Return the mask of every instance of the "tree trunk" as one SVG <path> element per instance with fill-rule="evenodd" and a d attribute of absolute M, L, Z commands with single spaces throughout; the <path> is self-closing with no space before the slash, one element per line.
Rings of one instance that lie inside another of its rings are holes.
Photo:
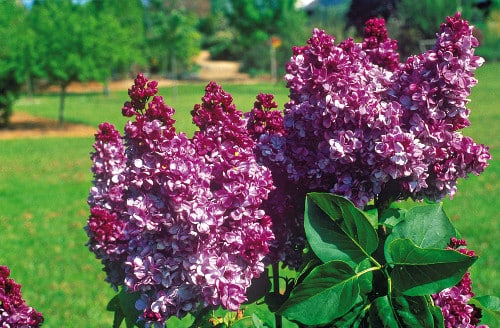
<path fill-rule="evenodd" d="M 32 75 L 29 73 L 27 73 L 26 76 L 26 84 L 27 94 L 30 99 L 32 99 L 34 94 L 34 90 L 33 79 Z"/>
<path fill-rule="evenodd" d="M 61 84 L 60 99 L 59 113 L 58 126 L 60 128 L 62 128 L 64 120 L 64 109 L 65 105 L 66 89 L 68 84 L 67 83 L 63 83 Z"/>

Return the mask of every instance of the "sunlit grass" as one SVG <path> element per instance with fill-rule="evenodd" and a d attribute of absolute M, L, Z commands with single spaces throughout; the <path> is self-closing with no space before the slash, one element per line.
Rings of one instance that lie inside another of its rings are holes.
<path fill-rule="evenodd" d="M 121 113 L 121 109 L 125 101 L 129 99 L 126 91 L 113 92 L 106 96 L 99 93 L 79 94 L 70 94 L 66 96 L 64 116 L 66 122 L 83 123 L 96 127 L 104 121 L 111 122 L 121 129 L 127 120 Z M 160 88 L 159 95 L 163 96 L 166 104 L 175 109 L 176 128 L 180 131 L 190 133 L 195 130 L 190 113 L 195 104 L 199 104 L 204 94 L 205 85 L 200 83 L 193 84 L 182 84 L 175 86 Z M 284 87 L 284 83 L 273 84 L 269 83 L 236 85 L 221 83 L 223 89 L 232 94 L 238 110 L 245 112 L 251 110 L 256 97 L 260 93 L 275 93 L 278 104 L 282 106 L 288 99 L 288 90 Z M 31 98 L 25 97 L 19 100 L 15 106 L 15 110 L 26 112 L 38 116 L 54 119 L 58 119 L 59 98 L 58 94 L 51 94 Z"/>
<path fill-rule="evenodd" d="M 11 268 L 13 278 L 23 285 L 22 292 L 30 305 L 43 312 L 46 319 L 45 327 L 109 327 L 112 320 L 111 314 L 104 310 L 108 300 L 114 293 L 103 281 L 104 275 L 99 264 L 85 247 L 86 237 L 82 228 L 85 223 L 87 215 L 86 197 L 90 184 L 89 161 L 88 156 L 92 140 L 84 138 L 72 139 L 2 140 L 2 164 L 0 168 L 0 225 L 1 229 L 0 250 L 0 263 Z"/>

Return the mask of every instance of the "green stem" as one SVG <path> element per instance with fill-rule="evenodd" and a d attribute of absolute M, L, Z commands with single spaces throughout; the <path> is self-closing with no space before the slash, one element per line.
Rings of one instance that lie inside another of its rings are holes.
<path fill-rule="evenodd" d="M 372 271 L 380 270 L 383 268 L 377 263 L 380 266 L 375 267 L 371 267 L 364 270 L 355 274 L 358 276 L 360 276 L 364 274 Z"/>
<path fill-rule="evenodd" d="M 279 263 L 276 263 L 272 265 L 273 277 L 273 290 L 276 295 L 280 295 L 280 290 L 279 286 L 280 284 L 279 267 Z M 275 327 L 278 328 L 282 328 L 282 316 L 276 313 L 275 314 Z"/>

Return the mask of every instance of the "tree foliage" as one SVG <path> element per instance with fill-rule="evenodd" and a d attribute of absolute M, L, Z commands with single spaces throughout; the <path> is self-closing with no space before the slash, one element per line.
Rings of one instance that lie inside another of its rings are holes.
<path fill-rule="evenodd" d="M 146 38 L 149 63 L 152 69 L 159 71 L 164 74 L 169 70 L 174 78 L 178 78 L 184 74 L 190 72 L 193 68 L 195 55 L 198 55 L 201 49 L 201 34 L 197 31 L 198 19 L 194 13 L 189 11 L 182 6 L 182 1 L 175 1 L 151 0 L 147 2 L 145 22 L 146 26 Z"/>
<path fill-rule="evenodd" d="M 458 12 L 475 26 L 481 26 L 484 21 L 495 6 L 494 1 L 488 0 L 424 0 L 420 1 L 408 0 L 352 0 L 346 18 L 348 27 L 355 27 L 358 35 L 362 35 L 364 23 L 369 19 L 373 17 L 381 17 L 388 21 L 388 28 L 392 37 L 398 40 L 399 49 L 402 54 L 406 56 L 412 53 L 419 52 L 425 49 L 425 43 L 419 41 L 435 38 L 435 32 L 445 18 Z"/>
<path fill-rule="evenodd" d="M 258 0 L 224 0 L 213 2 L 213 13 L 221 12 L 226 21 L 224 25 L 230 27 L 229 34 L 226 28 L 215 31 L 223 36 L 218 39 L 221 43 L 213 44 L 211 49 L 217 50 L 213 55 L 224 55 L 226 59 L 241 60 L 244 70 L 268 71 L 270 63 L 268 54 L 270 46 L 269 42 L 271 37 L 278 37 L 282 43 L 281 47 L 277 50 L 278 67 L 282 67 L 286 60 L 289 59 L 291 46 L 297 44 L 307 36 L 310 31 L 307 27 L 305 12 L 295 10 L 295 0 L 256 1 Z M 227 46 L 227 48 L 220 47 L 222 43 Z"/>
<path fill-rule="evenodd" d="M 38 57 L 37 61 L 31 69 L 37 76 L 46 79 L 50 83 L 60 86 L 59 124 L 63 124 L 64 117 L 64 106 L 66 91 L 69 84 L 76 81 L 83 81 L 96 80 L 105 82 L 110 77 L 112 68 L 117 65 L 131 60 L 123 45 L 127 44 L 129 31 L 123 29 L 115 15 L 108 11 L 95 12 L 91 6 L 74 3 L 70 0 L 46 1 L 39 0 L 34 3 L 30 13 L 30 22 L 37 41 L 33 47 Z"/>
<path fill-rule="evenodd" d="M 14 101 L 17 97 L 24 78 L 24 68 L 17 64 L 22 57 L 20 52 L 25 50 L 31 35 L 29 33 L 23 34 L 19 34 L 24 23 L 26 13 L 22 7 L 17 6 L 15 0 L 0 1 L 0 31 L 0 65 L 0 128 L 8 125 L 12 110 L 12 106 Z"/>
<path fill-rule="evenodd" d="M 142 55 L 145 44 L 144 7 L 141 0 L 130 0 L 126 1 L 116 0 L 91 0 L 89 3 L 89 10 L 94 13 L 93 15 L 98 17 L 106 29 L 107 22 L 116 21 L 120 27 L 115 31 L 114 39 L 120 42 L 113 42 L 114 49 L 112 53 L 114 57 L 112 70 L 114 76 L 128 74 L 133 69 L 131 65 L 138 65 L 142 66 L 146 64 L 146 60 Z"/>
<path fill-rule="evenodd" d="M 418 2 L 409 0 L 399 0 L 397 4 L 395 13 L 391 16 L 390 23 L 392 27 L 393 37 L 398 39 L 400 51 L 405 55 L 426 50 L 425 40 L 430 40 L 435 38 L 435 32 L 447 16 L 452 16 L 457 12 L 461 12 L 462 16 L 474 25 L 483 19 L 483 14 L 478 8 L 473 6 L 473 1 L 464 1 L 458 2 L 454 0 L 423 0 Z M 414 15 L 417 11 L 420 15 Z"/>

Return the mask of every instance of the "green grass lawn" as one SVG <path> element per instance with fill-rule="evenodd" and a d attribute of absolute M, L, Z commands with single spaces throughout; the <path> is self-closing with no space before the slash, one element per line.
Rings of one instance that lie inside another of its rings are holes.
<path fill-rule="evenodd" d="M 117 125 L 117 128 L 122 129 L 127 119 L 122 116 L 121 109 L 125 101 L 129 99 L 126 90 L 112 93 L 107 97 L 99 93 L 79 94 L 67 94 L 64 116 L 66 122 L 82 123 L 97 127 L 100 123 L 107 121 Z M 190 112 L 195 104 L 200 103 L 204 92 L 205 85 L 200 83 L 181 84 L 174 87 L 160 88 L 159 95 L 163 96 L 167 104 L 175 109 L 176 127 L 179 131 L 192 132 L 196 128 L 192 124 Z M 259 92 L 275 94 L 278 105 L 283 105 L 288 99 L 288 92 L 283 83 L 276 84 L 265 83 L 261 84 L 238 85 L 232 84 L 221 84 L 225 91 L 233 94 L 234 101 L 239 111 L 248 112 L 253 106 L 255 99 Z M 59 98 L 58 94 L 51 94 L 39 97 L 23 98 L 16 103 L 15 110 L 26 112 L 38 116 L 50 118 L 55 120 L 58 118 Z"/>
<path fill-rule="evenodd" d="M 111 313 L 105 310 L 107 302 L 115 293 L 103 280 L 104 274 L 99 263 L 84 245 L 87 239 L 83 230 L 88 214 L 86 202 L 91 179 L 89 154 L 93 142 L 93 138 L 41 138 L 39 139 L 0 140 L 2 150 L 0 172 L 0 264 L 11 267 L 13 278 L 24 286 L 22 291 L 29 304 L 43 312 L 46 319 L 45 327 L 110 327 L 112 322 Z M 497 126 L 500 122 L 498 107 L 500 100 L 500 63 L 487 65 L 478 71 L 479 84 L 473 91 L 471 106 L 472 127 L 464 131 L 478 142 L 489 144 L 494 158 L 484 174 L 460 182 L 458 193 L 452 201 L 445 200 L 445 209 L 469 244 L 482 257 L 472 270 L 475 291 L 478 295 L 489 294 L 500 295 L 499 261 L 500 245 L 497 240 L 500 236 L 500 226 L 497 221 L 500 165 L 500 145 Z M 99 94 L 71 95 L 67 98 L 66 117 L 67 121 L 84 123 L 96 127 L 102 121 L 112 121 L 121 130 L 125 121 L 121 116 L 121 107 L 127 96 L 126 91 L 113 93 L 108 98 Z M 204 84 L 194 84 L 161 89 L 159 93 L 166 98 L 166 102 L 177 110 L 178 130 L 193 132 L 189 113 L 195 103 L 199 103 L 204 91 Z M 278 102 L 281 106 L 287 99 L 288 90 L 282 85 L 263 84 L 259 85 L 222 85 L 225 89 L 233 94 L 238 109 L 245 111 L 251 109 L 257 92 L 276 93 Z M 31 99 L 23 98 L 16 103 L 15 110 L 55 119 L 57 115 L 58 97 L 53 95 L 42 95 Z"/>

